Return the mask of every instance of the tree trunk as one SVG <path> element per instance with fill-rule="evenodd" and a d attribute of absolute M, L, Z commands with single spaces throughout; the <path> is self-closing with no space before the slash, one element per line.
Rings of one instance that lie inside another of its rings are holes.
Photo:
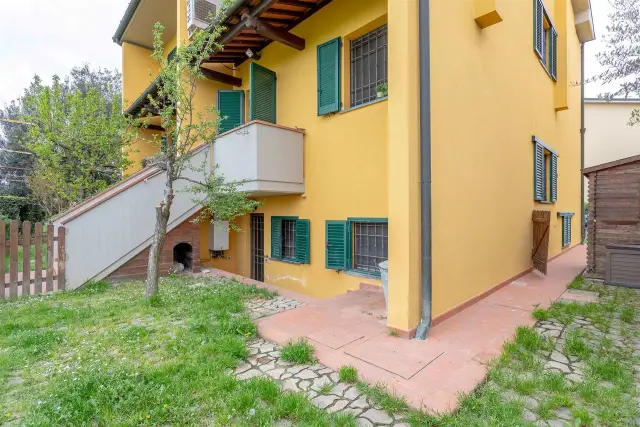
<path fill-rule="evenodd" d="M 168 222 L 170 215 L 170 211 L 174 195 L 172 186 L 173 182 L 170 177 L 170 170 L 167 170 L 167 181 L 164 200 L 156 208 L 156 223 L 152 242 L 150 248 L 147 274 L 145 295 L 147 299 L 157 295 L 158 291 L 159 267 L 163 245 L 166 237 Z"/>

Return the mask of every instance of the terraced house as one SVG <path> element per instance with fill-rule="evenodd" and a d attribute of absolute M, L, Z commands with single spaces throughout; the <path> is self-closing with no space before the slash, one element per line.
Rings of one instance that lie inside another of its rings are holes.
<path fill-rule="evenodd" d="M 547 260 L 580 243 L 581 181 L 581 88 L 571 82 L 581 81 L 581 44 L 595 38 L 589 0 L 234 0 L 228 8 L 221 42 L 226 46 L 201 65 L 208 80 L 199 82 L 196 103 L 203 108 L 214 104 L 225 118 L 214 146 L 194 155 L 209 155 L 227 178 L 248 180 L 242 189 L 264 202 L 257 211 L 237 221 L 242 232 L 222 232 L 208 224 L 192 224 L 189 219 L 200 210 L 185 195 L 176 197 L 163 259 L 163 272 L 176 260 L 195 270 L 208 266 L 322 298 L 381 283 L 378 263 L 389 260 L 388 326 L 408 336 L 422 336 L 431 325 L 532 268 L 532 256 L 543 271 Z M 92 278 L 108 277 L 114 280 L 143 276 L 154 223 L 154 208 L 163 193 L 158 170 L 141 168 L 141 159 L 152 154 L 151 145 L 139 141 L 129 179 L 57 219 L 68 228 L 68 248 L 91 235 L 94 243 L 83 247 L 82 263 L 69 253 L 67 279 L 75 287 Z M 191 31 L 207 29 L 206 12 L 220 6 L 216 0 L 132 0 L 113 39 L 122 47 L 123 88 L 128 114 L 139 114 L 156 85 L 157 65 L 151 58 L 153 24 L 164 23 L 166 51 L 189 41 Z M 532 225 L 532 211 L 543 211 L 543 228 Z M 153 126 L 145 132 L 162 134 L 162 127 Z M 119 227 L 100 227 L 107 221 Z"/>

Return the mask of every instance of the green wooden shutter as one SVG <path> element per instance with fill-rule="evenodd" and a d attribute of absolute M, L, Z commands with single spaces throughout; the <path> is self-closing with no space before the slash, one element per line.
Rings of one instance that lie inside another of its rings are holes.
<path fill-rule="evenodd" d="M 328 221 L 326 223 L 326 269 L 341 270 L 346 269 L 347 249 L 348 251 L 347 240 L 347 225 L 346 221 Z"/>
<path fill-rule="evenodd" d="M 544 36 L 544 8 L 542 0 L 533 0 L 534 10 L 534 14 L 533 25 L 534 29 L 533 34 L 534 49 L 540 58 L 544 60 Z"/>
<path fill-rule="evenodd" d="M 550 73 L 553 79 L 557 81 L 557 42 L 558 36 L 555 28 L 551 27 L 551 31 L 550 44 L 551 42 L 550 50 L 550 54 L 551 58 L 549 66 L 550 68 Z"/>
<path fill-rule="evenodd" d="M 221 121 L 219 125 L 219 133 L 223 133 L 235 128 L 244 123 L 244 91 L 240 90 L 219 90 L 218 93 L 217 108 L 220 114 Z"/>
<path fill-rule="evenodd" d="M 296 261 L 303 264 L 310 264 L 310 221 L 305 219 L 300 219 L 296 221 L 296 244 L 295 251 Z"/>
<path fill-rule="evenodd" d="M 557 202 L 557 172 L 558 174 L 557 167 L 557 155 L 551 153 L 550 160 L 550 170 L 549 174 L 550 184 L 550 202 Z"/>
<path fill-rule="evenodd" d="M 544 147 L 538 143 L 534 143 L 534 200 L 541 201 L 545 200 L 546 187 L 545 182 L 545 172 L 544 174 L 545 162 Z"/>
<path fill-rule="evenodd" d="M 561 236 L 562 240 L 562 249 L 570 245 L 572 240 L 572 232 L 571 228 L 572 218 L 575 213 L 565 212 L 559 212 L 557 216 L 560 216 L 562 220 L 562 232 Z"/>
<path fill-rule="evenodd" d="M 250 120 L 260 120 L 276 124 L 276 74 L 272 71 L 252 62 L 250 66 Z"/>
<path fill-rule="evenodd" d="M 341 40 L 339 37 L 317 46 L 317 66 L 318 116 L 339 111 L 340 107 L 340 52 Z"/>
<path fill-rule="evenodd" d="M 271 258 L 276 259 L 282 259 L 282 217 L 275 217 L 271 216 Z"/>

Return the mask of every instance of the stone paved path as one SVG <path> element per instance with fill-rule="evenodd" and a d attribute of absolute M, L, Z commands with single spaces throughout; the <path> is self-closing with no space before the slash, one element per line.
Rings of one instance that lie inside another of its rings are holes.
<path fill-rule="evenodd" d="M 637 333 L 638 324 L 636 318 L 634 337 L 623 337 L 623 326 L 617 313 L 609 319 L 611 323 L 607 333 L 595 327 L 588 318 L 576 316 L 567 326 L 557 321 L 538 321 L 535 326 L 536 331 L 542 335 L 550 338 L 553 345 L 552 351 L 539 351 L 538 355 L 544 366 L 544 371 L 560 373 L 571 383 L 578 384 L 585 380 L 585 363 L 575 356 L 567 354 L 565 350 L 566 339 L 570 334 L 579 333 L 591 349 L 600 345 L 600 339 L 605 337 L 611 340 L 614 346 L 623 351 L 633 352 L 633 356 L 640 357 L 640 339 Z M 562 407 L 553 411 L 553 417 L 549 419 L 541 419 L 537 412 L 544 396 L 523 396 L 512 390 L 503 390 L 501 394 L 505 400 L 521 400 L 524 404 L 524 418 L 538 426 L 560 427 L 565 426 L 574 426 L 576 421 L 572 415 L 572 409 Z M 593 408 L 587 406 L 583 408 L 595 419 L 593 425 L 601 425 Z M 585 291 L 572 291 L 582 295 L 597 298 L 597 293 Z M 606 388 L 614 385 L 603 380 L 599 385 Z M 640 391 L 640 384 L 636 377 L 636 388 Z M 637 403 L 640 411 L 640 398 L 635 398 Z M 636 366 L 636 373 L 640 373 L 640 366 Z M 640 420 L 636 419 L 636 425 L 640 425 Z M 500 388 L 497 384 L 491 385 Z M 627 394 L 628 399 L 633 398 Z M 627 328 L 631 326 L 627 324 Z"/>
<path fill-rule="evenodd" d="M 247 362 L 237 367 L 235 371 L 237 379 L 244 380 L 260 376 L 269 377 L 280 382 L 284 390 L 305 393 L 317 407 L 333 412 L 339 411 L 352 414 L 356 417 L 358 426 L 390 426 L 401 427 L 408 426 L 403 421 L 403 416 L 390 414 L 381 410 L 359 391 L 355 385 L 340 382 L 338 372 L 321 364 L 307 365 L 301 365 L 286 361 L 280 358 L 280 346 L 258 338 L 249 344 L 250 355 Z"/>
<path fill-rule="evenodd" d="M 300 365 L 280 359 L 280 347 L 276 344 L 260 338 L 249 343 L 249 357 L 247 362 L 238 366 L 234 372 L 238 379 L 245 380 L 259 376 L 269 377 L 279 382 L 284 390 L 303 393 L 307 395 L 316 406 L 331 412 L 339 411 L 352 414 L 356 417 L 358 426 L 364 427 L 375 426 L 385 426 L 404 427 L 409 425 L 403 423 L 403 415 L 391 415 L 375 406 L 372 401 L 362 394 L 355 385 L 340 382 L 338 372 L 321 364 L 307 365 Z M 252 300 L 245 304 L 250 315 L 254 320 L 298 307 L 303 304 L 294 300 L 279 296 L 269 300 Z M 286 419 L 280 425 L 287 425 Z"/>
<path fill-rule="evenodd" d="M 246 303 L 245 306 L 253 320 L 268 316 L 296 308 L 304 304 L 300 302 L 280 296 L 277 296 L 272 299 L 267 300 L 259 299 L 252 300 Z"/>

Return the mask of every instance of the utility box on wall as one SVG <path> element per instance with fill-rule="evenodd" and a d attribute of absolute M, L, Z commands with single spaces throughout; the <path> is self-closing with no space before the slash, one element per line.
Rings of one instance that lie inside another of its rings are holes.
<path fill-rule="evenodd" d="M 229 249 L 229 221 L 215 221 L 209 224 L 209 249 L 215 251 L 223 251 Z"/>

